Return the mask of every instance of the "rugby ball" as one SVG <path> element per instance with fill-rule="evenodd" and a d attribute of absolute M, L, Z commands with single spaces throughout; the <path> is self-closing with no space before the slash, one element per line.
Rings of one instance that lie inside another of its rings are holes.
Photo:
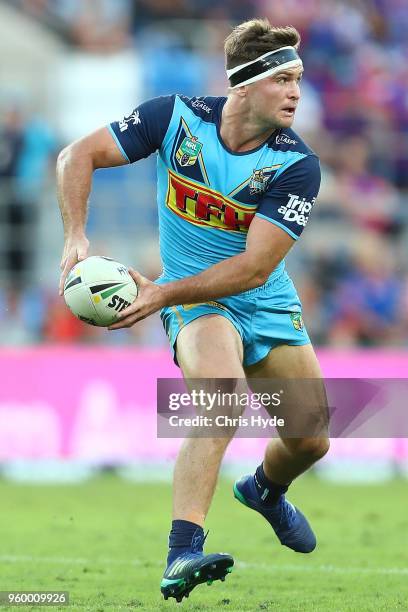
<path fill-rule="evenodd" d="M 138 289 L 126 266 L 107 257 L 99 256 L 91 256 L 77 263 L 70 271 L 65 281 L 64 288 L 64 298 L 68 307 L 77 318 L 91 325 L 106 327 L 117 321 L 117 315 L 134 301 L 138 294 Z"/>

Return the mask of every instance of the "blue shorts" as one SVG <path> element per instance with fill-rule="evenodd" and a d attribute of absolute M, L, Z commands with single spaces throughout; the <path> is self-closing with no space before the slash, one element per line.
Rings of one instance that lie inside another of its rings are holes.
<path fill-rule="evenodd" d="M 160 313 L 161 318 L 172 348 L 174 361 L 177 365 L 175 352 L 177 337 L 181 329 L 194 320 L 204 315 L 215 314 L 223 316 L 230 320 L 240 335 L 243 343 L 244 355 L 243 366 L 248 366 L 256 363 L 266 357 L 270 350 L 281 344 L 294 345 L 303 345 L 311 343 L 303 322 L 301 311 L 301 303 L 292 281 L 285 271 L 282 274 L 259 287 L 236 295 L 204 303 L 166 307 Z M 168 282 L 172 279 L 160 278 L 160 283 Z"/>

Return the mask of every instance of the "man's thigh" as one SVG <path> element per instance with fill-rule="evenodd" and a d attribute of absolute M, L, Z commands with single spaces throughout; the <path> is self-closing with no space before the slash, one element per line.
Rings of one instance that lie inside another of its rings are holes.
<path fill-rule="evenodd" d="M 226 399 L 247 391 L 245 375 L 242 363 L 243 357 L 243 349 L 241 337 L 229 319 L 220 315 L 210 314 L 198 318 L 183 327 L 177 336 L 176 351 L 177 360 L 181 368 L 188 387 L 191 391 L 204 392 L 218 398 L 213 404 L 209 413 L 206 403 L 197 407 L 197 413 L 210 417 L 213 423 L 218 423 L 217 417 L 238 417 L 242 412 L 242 407 L 233 399 L 226 403 Z M 229 422 L 221 420 L 220 424 L 211 428 L 196 429 L 191 433 L 195 437 L 213 437 L 229 441 L 235 433 L 237 427 Z"/>
<path fill-rule="evenodd" d="M 244 379 L 245 375 L 242 363 L 243 359 L 243 347 L 240 335 L 229 319 L 220 315 L 210 314 L 198 318 L 183 327 L 177 337 L 176 351 L 177 359 L 185 378 L 231 378 Z"/>
<path fill-rule="evenodd" d="M 282 344 L 271 350 L 267 356 L 259 362 L 245 368 L 247 378 L 273 378 L 284 379 L 289 378 L 302 379 L 300 378 L 309 379 L 322 378 L 322 374 L 318 360 L 311 344 L 308 344 L 299 346 Z"/>
<path fill-rule="evenodd" d="M 273 393 L 277 391 L 277 387 L 285 392 L 281 395 L 281 403 L 279 407 L 271 409 L 276 415 L 283 417 L 285 421 L 285 427 L 279 430 L 279 434 L 290 447 L 297 447 L 305 438 L 328 437 L 328 415 L 327 398 L 322 374 L 318 360 L 311 344 L 299 346 L 281 345 L 271 350 L 265 359 L 244 369 L 252 391 Z"/>

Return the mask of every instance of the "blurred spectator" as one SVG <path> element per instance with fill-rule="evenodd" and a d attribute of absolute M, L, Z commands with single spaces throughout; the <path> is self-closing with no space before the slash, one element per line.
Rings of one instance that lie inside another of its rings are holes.
<path fill-rule="evenodd" d="M 0 335 L 2 344 L 11 345 L 23 345 L 35 343 L 42 340 L 42 332 L 44 319 L 46 311 L 45 298 L 43 291 L 39 288 L 30 288 L 23 290 L 19 290 L 14 287 L 4 288 L 0 289 Z"/>
<path fill-rule="evenodd" d="M 62 298 L 55 298 L 49 300 L 46 316 L 44 321 L 43 336 L 45 342 L 54 343 L 76 343 L 84 339 L 88 331 L 88 327 L 73 315 L 66 306 Z"/>
<path fill-rule="evenodd" d="M 132 0 L 17 0 L 23 10 L 54 28 L 70 42 L 86 51 L 95 52 L 114 52 L 130 44 L 129 29 L 132 7 Z"/>
<path fill-rule="evenodd" d="M 333 293 L 330 306 L 329 336 L 331 343 L 338 344 L 388 345 L 402 342 L 403 337 L 402 314 L 403 294 L 404 288 L 402 280 L 396 275 L 392 252 L 386 241 L 369 234 L 362 238 L 354 257 L 352 268 L 344 280 L 340 282 Z"/>
<path fill-rule="evenodd" d="M 41 195 L 51 167 L 50 160 L 55 157 L 56 143 L 48 127 L 39 120 L 25 117 L 21 109 L 15 105 L 7 105 L 0 119 L 0 222 L 3 227 L 5 236 L 0 246 L 0 250 L 3 254 L 4 267 L 8 274 L 8 283 L 19 287 L 33 267 L 36 248 L 36 224 L 38 213 L 38 200 Z"/>
<path fill-rule="evenodd" d="M 22 115 L 15 107 L 7 110 L 0 125 L 0 207 L 1 223 L 5 230 L 5 238 L 2 245 L 4 267 L 9 274 L 9 281 L 18 284 L 21 280 L 21 276 L 28 264 L 28 254 L 23 247 L 24 243 L 22 233 L 28 225 L 33 222 L 33 210 L 31 206 L 26 206 L 20 200 L 16 186 L 16 179 L 19 161 L 22 152 L 24 139 L 23 131 L 24 127 Z"/>
<path fill-rule="evenodd" d="M 397 233 L 400 229 L 397 224 L 399 200 L 397 190 L 385 179 L 370 172 L 369 167 L 369 151 L 367 142 L 361 137 L 353 136 L 339 144 L 336 163 L 337 195 L 340 205 L 349 217 L 349 223 L 360 226 L 364 229 L 370 229 L 383 233 Z"/>
<path fill-rule="evenodd" d="M 117 51 L 130 44 L 129 31 L 131 0 L 58 0 L 55 4 L 59 16 L 68 24 L 72 42 L 80 46 L 84 51 L 97 52 L 110 52 Z"/>

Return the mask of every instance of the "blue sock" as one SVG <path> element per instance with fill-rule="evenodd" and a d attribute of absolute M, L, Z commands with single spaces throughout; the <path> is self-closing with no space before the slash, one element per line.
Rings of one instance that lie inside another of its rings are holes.
<path fill-rule="evenodd" d="M 167 559 L 167 565 L 169 566 L 177 557 L 186 552 L 190 552 L 192 548 L 192 540 L 197 538 L 197 536 L 203 537 L 204 533 L 202 527 L 194 523 L 184 520 L 172 520 L 172 528 L 169 537 L 169 551 Z"/>
<path fill-rule="evenodd" d="M 282 494 L 286 493 L 289 485 L 283 485 L 272 482 L 265 474 L 262 463 L 256 470 L 254 477 L 255 482 L 258 493 L 261 500 L 265 506 L 272 506 L 276 504 Z"/>

